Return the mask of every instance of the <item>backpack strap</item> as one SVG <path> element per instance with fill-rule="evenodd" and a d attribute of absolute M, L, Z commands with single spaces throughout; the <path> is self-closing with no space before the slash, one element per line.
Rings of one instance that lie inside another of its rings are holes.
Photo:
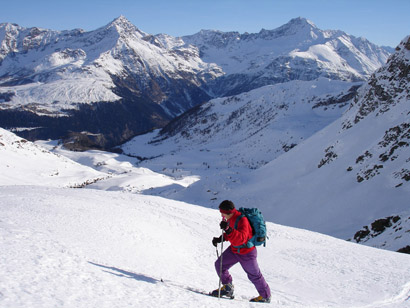
<path fill-rule="evenodd" d="M 246 217 L 242 212 L 241 215 L 237 217 L 237 218 L 234 225 L 234 229 L 237 230 L 239 222 L 243 217 Z M 240 249 L 244 247 L 246 247 L 246 243 L 244 244 L 243 244 L 239 246 L 234 246 L 232 247 L 237 248 L 237 252 L 240 253 Z"/>
<path fill-rule="evenodd" d="M 241 215 L 237 217 L 236 221 L 235 222 L 234 229 L 236 229 L 237 231 L 238 225 L 238 224 L 241 218 L 245 217 L 245 215 L 241 213 Z"/>

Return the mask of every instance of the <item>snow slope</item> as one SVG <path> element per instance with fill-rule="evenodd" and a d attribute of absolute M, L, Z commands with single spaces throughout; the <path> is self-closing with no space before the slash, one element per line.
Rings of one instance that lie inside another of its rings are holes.
<path fill-rule="evenodd" d="M 256 291 L 238 264 L 232 269 L 237 297 L 234 301 L 220 300 L 195 293 L 191 290 L 210 290 L 217 287 L 218 281 L 213 264 L 217 254 L 211 243 L 212 237 L 219 234 L 218 222 L 221 217 L 217 211 L 157 197 L 105 191 L 27 186 L 0 186 L 0 213 L 0 307 L 126 307 L 256 307 L 260 305 L 248 303 L 249 298 L 256 295 Z M 400 308 L 409 307 L 410 287 L 410 264 L 408 255 L 371 248 L 339 240 L 320 234 L 268 223 L 269 240 L 267 247 L 258 249 L 260 266 L 272 290 L 272 302 L 268 307 L 299 307 Z"/>
<path fill-rule="evenodd" d="M 370 224 L 357 231 L 350 240 L 359 243 L 374 247 L 406 253 L 410 253 L 409 237 L 408 235 L 410 228 L 410 215 L 395 215 L 377 219 Z"/>
<path fill-rule="evenodd" d="M 49 151 L 43 147 L 39 146 L 19 137 L 8 131 L 0 128 L 0 155 L 1 159 L 0 168 L 0 185 L 39 185 L 63 187 L 73 187 L 82 185 L 104 179 L 110 176 L 104 173 L 99 172 L 94 169 L 75 162 L 65 157 Z"/>
<path fill-rule="evenodd" d="M 186 160 L 189 152 L 201 169 L 203 164 L 228 168 L 237 167 L 257 168 L 276 158 L 340 117 L 354 95 L 356 89 L 361 84 L 320 78 L 313 81 L 295 81 L 264 87 L 245 93 L 229 97 L 214 99 L 188 112 L 168 125 L 160 132 L 136 137 L 120 147 L 125 153 L 145 157 L 157 157 L 154 163 L 146 162 L 148 166 L 157 165 L 170 166 L 170 153 L 177 159 Z"/>
<path fill-rule="evenodd" d="M 37 141 L 36 144 L 60 156 L 65 157 L 82 165 L 94 169 L 98 172 L 105 175 L 104 180 L 94 182 L 90 182 L 85 186 L 88 188 L 111 191 L 121 191 L 133 193 L 141 193 L 150 194 L 157 190 L 167 189 L 165 187 L 171 187 L 175 189 L 183 189 L 189 186 L 199 180 L 199 176 L 193 176 L 187 175 L 178 177 L 165 175 L 161 173 L 155 172 L 147 168 L 137 166 L 139 159 L 114 153 L 94 150 L 79 152 L 73 152 L 66 149 L 60 145 L 56 145 L 51 141 Z"/>
<path fill-rule="evenodd" d="M 394 178 L 394 174 L 401 163 L 405 163 L 405 159 L 393 164 L 386 164 L 380 174 L 375 177 L 363 182 L 358 182 L 355 168 L 360 168 L 360 163 L 356 163 L 356 159 L 366 151 L 368 147 L 378 141 L 378 136 L 383 135 L 387 117 L 383 117 L 380 121 L 374 121 L 371 126 L 359 125 L 354 129 L 338 135 L 341 121 L 337 121 L 332 125 L 269 164 L 254 172 L 249 179 L 242 182 L 243 186 L 229 193 L 238 199 L 257 204 L 263 204 L 269 218 L 281 223 L 317 231 L 346 239 L 363 226 L 379 218 L 397 214 L 409 215 L 408 204 L 410 193 L 410 188 L 407 182 L 403 187 L 396 187 L 398 182 Z M 319 168 L 322 160 L 327 158 L 325 148 L 333 157 L 329 163 Z M 407 233 L 408 242 L 410 242 L 409 233 Z M 335 134 L 339 137 L 333 140 Z M 349 171 L 351 166 L 353 170 Z"/>

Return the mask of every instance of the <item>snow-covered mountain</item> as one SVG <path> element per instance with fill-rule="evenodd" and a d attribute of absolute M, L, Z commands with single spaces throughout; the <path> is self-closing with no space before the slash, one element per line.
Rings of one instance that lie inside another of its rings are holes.
<path fill-rule="evenodd" d="M 222 74 L 221 70 L 214 64 L 204 63 L 199 57 L 199 50 L 192 46 L 168 49 L 152 36 L 143 32 L 130 23 L 125 17 L 121 16 L 106 26 L 90 32 L 80 30 L 66 31 L 55 31 L 36 28 L 26 29 L 13 24 L 0 24 L 0 31 L 0 124 L 4 127 L 13 127 L 17 126 L 34 128 L 26 135 L 31 138 L 42 137 L 61 138 L 67 131 L 99 133 L 104 135 L 107 145 L 117 144 L 138 133 L 162 126 L 175 116 L 200 103 L 209 99 L 206 83 Z"/>
<path fill-rule="evenodd" d="M 163 161 L 163 166 L 167 168 L 168 156 L 172 153 L 182 152 L 185 157 L 192 156 L 200 169 L 201 164 L 212 165 L 217 161 L 220 168 L 242 167 L 256 169 L 278 157 L 335 120 L 340 117 L 355 95 L 360 83 L 352 83 L 321 78 L 314 81 L 295 81 L 264 87 L 245 93 L 229 97 L 214 99 L 195 108 L 175 119 L 161 130 L 151 134 L 151 140 L 144 136 L 135 138 L 121 147 L 126 153 L 145 157 L 167 156 Z M 198 160 L 198 155 L 204 157 Z"/>
<path fill-rule="evenodd" d="M 38 105 L 38 109 L 44 109 L 58 116 L 63 116 L 66 109 L 78 109 L 77 104 L 84 103 L 111 102 L 120 100 L 122 88 L 128 89 L 135 97 L 150 97 L 154 103 L 166 105 L 172 115 L 179 114 L 196 103 L 179 101 L 179 106 L 169 99 L 170 83 L 177 84 L 184 79 L 187 93 L 189 93 L 190 83 L 195 86 L 203 85 L 210 78 L 214 78 L 221 73 L 216 65 L 205 63 L 199 59 L 197 49 L 193 46 L 171 50 L 165 47 L 151 35 L 143 32 L 130 23 L 125 17 L 121 16 L 105 26 L 94 31 L 86 32 L 79 30 L 61 32 L 35 28 L 26 29 L 12 24 L 1 24 L 1 33 L 2 41 L 0 74 L 3 88 L 2 93 L 10 91 L 10 107 L 17 108 L 24 106 Z M 21 86 L 8 88 L 4 86 Z"/>
<path fill-rule="evenodd" d="M 71 132 L 70 140 L 89 147 L 94 145 L 107 148 L 120 143 L 139 133 L 163 126 L 177 115 L 214 97 L 245 92 L 263 86 L 294 80 L 312 81 L 320 77 L 351 82 L 364 80 L 377 68 L 385 62 L 389 53 L 387 49 L 373 45 L 365 39 L 352 37 L 340 31 L 322 31 L 306 19 L 298 18 L 275 30 L 264 30 L 255 34 L 226 33 L 215 31 L 202 31 L 195 35 L 177 38 L 165 34 L 151 35 L 143 32 L 122 16 L 105 26 L 89 32 L 77 29 L 69 31 L 57 31 L 35 28 L 25 28 L 9 23 L 0 24 L 0 127 L 19 128 L 18 134 L 30 139 L 59 139 Z"/>
<path fill-rule="evenodd" d="M 364 81 L 378 68 L 386 62 L 391 50 L 387 48 L 376 46 L 364 38 L 357 38 L 342 31 L 318 29 L 311 21 L 304 18 L 295 18 L 286 24 L 274 30 L 267 30 L 263 29 L 258 33 L 245 33 L 204 30 L 194 35 L 182 37 L 184 42 L 198 46 L 202 58 L 205 62 L 218 64 L 226 74 L 218 80 L 214 90 L 219 95 L 230 95 L 248 91 L 266 85 L 285 82 L 292 80 L 312 80 L 322 77 L 338 80 L 353 81 Z"/>
<path fill-rule="evenodd" d="M 184 190 L 164 189 L 154 192 L 172 198 L 212 207 L 225 199 L 239 200 L 244 205 L 252 204 L 262 208 L 268 220 L 317 231 L 346 239 L 350 238 L 364 226 L 384 217 L 401 215 L 403 223 L 409 215 L 408 202 L 410 196 L 409 175 L 409 105 L 409 39 L 405 38 L 385 65 L 375 72 L 354 98 L 352 94 L 354 84 L 321 79 L 314 82 L 306 81 L 291 82 L 259 89 L 248 93 L 221 99 L 216 99 L 200 106 L 172 122 L 160 132 L 135 138 L 123 146 L 123 150 L 142 159 L 140 165 L 161 172 L 177 176 L 200 175 L 201 179 Z M 395 237 L 391 238 L 389 248 L 398 250 L 399 243 L 410 242 L 409 225 L 404 225 L 401 240 L 394 244 Z M 328 91 L 320 92 L 326 83 L 334 92 Z M 347 111 L 340 117 L 346 102 L 350 104 Z"/>

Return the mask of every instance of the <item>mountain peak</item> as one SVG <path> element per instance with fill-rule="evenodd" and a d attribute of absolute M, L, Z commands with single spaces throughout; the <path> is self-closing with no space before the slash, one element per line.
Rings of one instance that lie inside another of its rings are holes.
<path fill-rule="evenodd" d="M 289 22 L 273 30 L 269 30 L 263 29 L 258 34 L 266 38 L 270 37 L 275 38 L 283 36 L 290 36 L 295 35 L 299 33 L 306 33 L 310 35 L 314 32 L 320 31 L 315 24 L 307 19 L 302 17 L 298 17 L 290 20 Z"/>
<path fill-rule="evenodd" d="M 110 24 L 115 25 L 132 25 L 132 24 L 124 15 L 120 15 L 120 16 L 114 19 Z"/>
<path fill-rule="evenodd" d="M 298 17 L 290 20 L 289 22 L 274 30 L 273 31 L 281 30 L 285 30 L 294 32 L 295 31 L 299 31 L 302 29 L 310 29 L 308 30 L 314 29 L 318 29 L 316 25 L 314 23 L 307 19 L 302 17 Z"/>
<path fill-rule="evenodd" d="M 303 26 L 307 26 L 317 28 L 315 24 L 311 21 L 305 18 L 301 17 L 297 17 L 290 20 L 287 24 L 290 25 Z"/>
<path fill-rule="evenodd" d="M 142 36 L 142 37 L 147 35 L 146 33 L 140 30 L 133 24 L 125 17 L 125 16 L 121 15 L 120 16 L 116 18 L 105 27 L 106 29 L 110 29 L 114 28 L 119 34 L 126 33 L 131 33 L 136 32 Z"/>

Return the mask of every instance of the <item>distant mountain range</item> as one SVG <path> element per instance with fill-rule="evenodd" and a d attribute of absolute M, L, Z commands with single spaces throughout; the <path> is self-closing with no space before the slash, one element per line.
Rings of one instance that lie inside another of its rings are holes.
<path fill-rule="evenodd" d="M 178 115 L 213 98 L 246 92 L 267 85 L 272 85 L 294 80 L 312 81 L 321 78 L 351 82 L 362 82 L 387 60 L 391 50 L 385 47 L 379 47 L 362 38 L 356 38 L 341 31 L 322 31 L 306 19 L 298 18 L 275 30 L 263 30 L 255 34 L 224 33 L 219 31 L 202 31 L 194 35 L 177 38 L 165 34 L 151 35 L 143 32 L 122 16 L 102 28 L 88 32 L 78 29 L 67 31 L 56 31 L 37 28 L 25 28 L 9 23 L 0 24 L 0 126 L 14 130 L 20 135 L 30 139 L 64 139 L 76 149 L 93 147 L 110 148 L 121 143 L 138 134 L 164 126 Z"/>
<path fill-rule="evenodd" d="M 357 38 L 342 31 L 332 30 L 322 30 L 318 28 L 310 21 L 304 18 L 295 18 L 277 29 L 269 30 L 262 29 L 259 33 L 252 34 L 246 33 L 211 31 L 204 30 L 191 36 L 183 36 L 183 41 L 198 47 L 203 60 L 210 63 L 217 63 L 226 74 L 217 80 L 214 89 L 218 96 L 232 95 L 248 91 L 263 86 L 295 80 L 311 81 L 323 76 L 333 80 L 356 81 L 364 81 L 378 68 L 385 63 L 393 49 L 374 45 L 364 38 Z"/>

